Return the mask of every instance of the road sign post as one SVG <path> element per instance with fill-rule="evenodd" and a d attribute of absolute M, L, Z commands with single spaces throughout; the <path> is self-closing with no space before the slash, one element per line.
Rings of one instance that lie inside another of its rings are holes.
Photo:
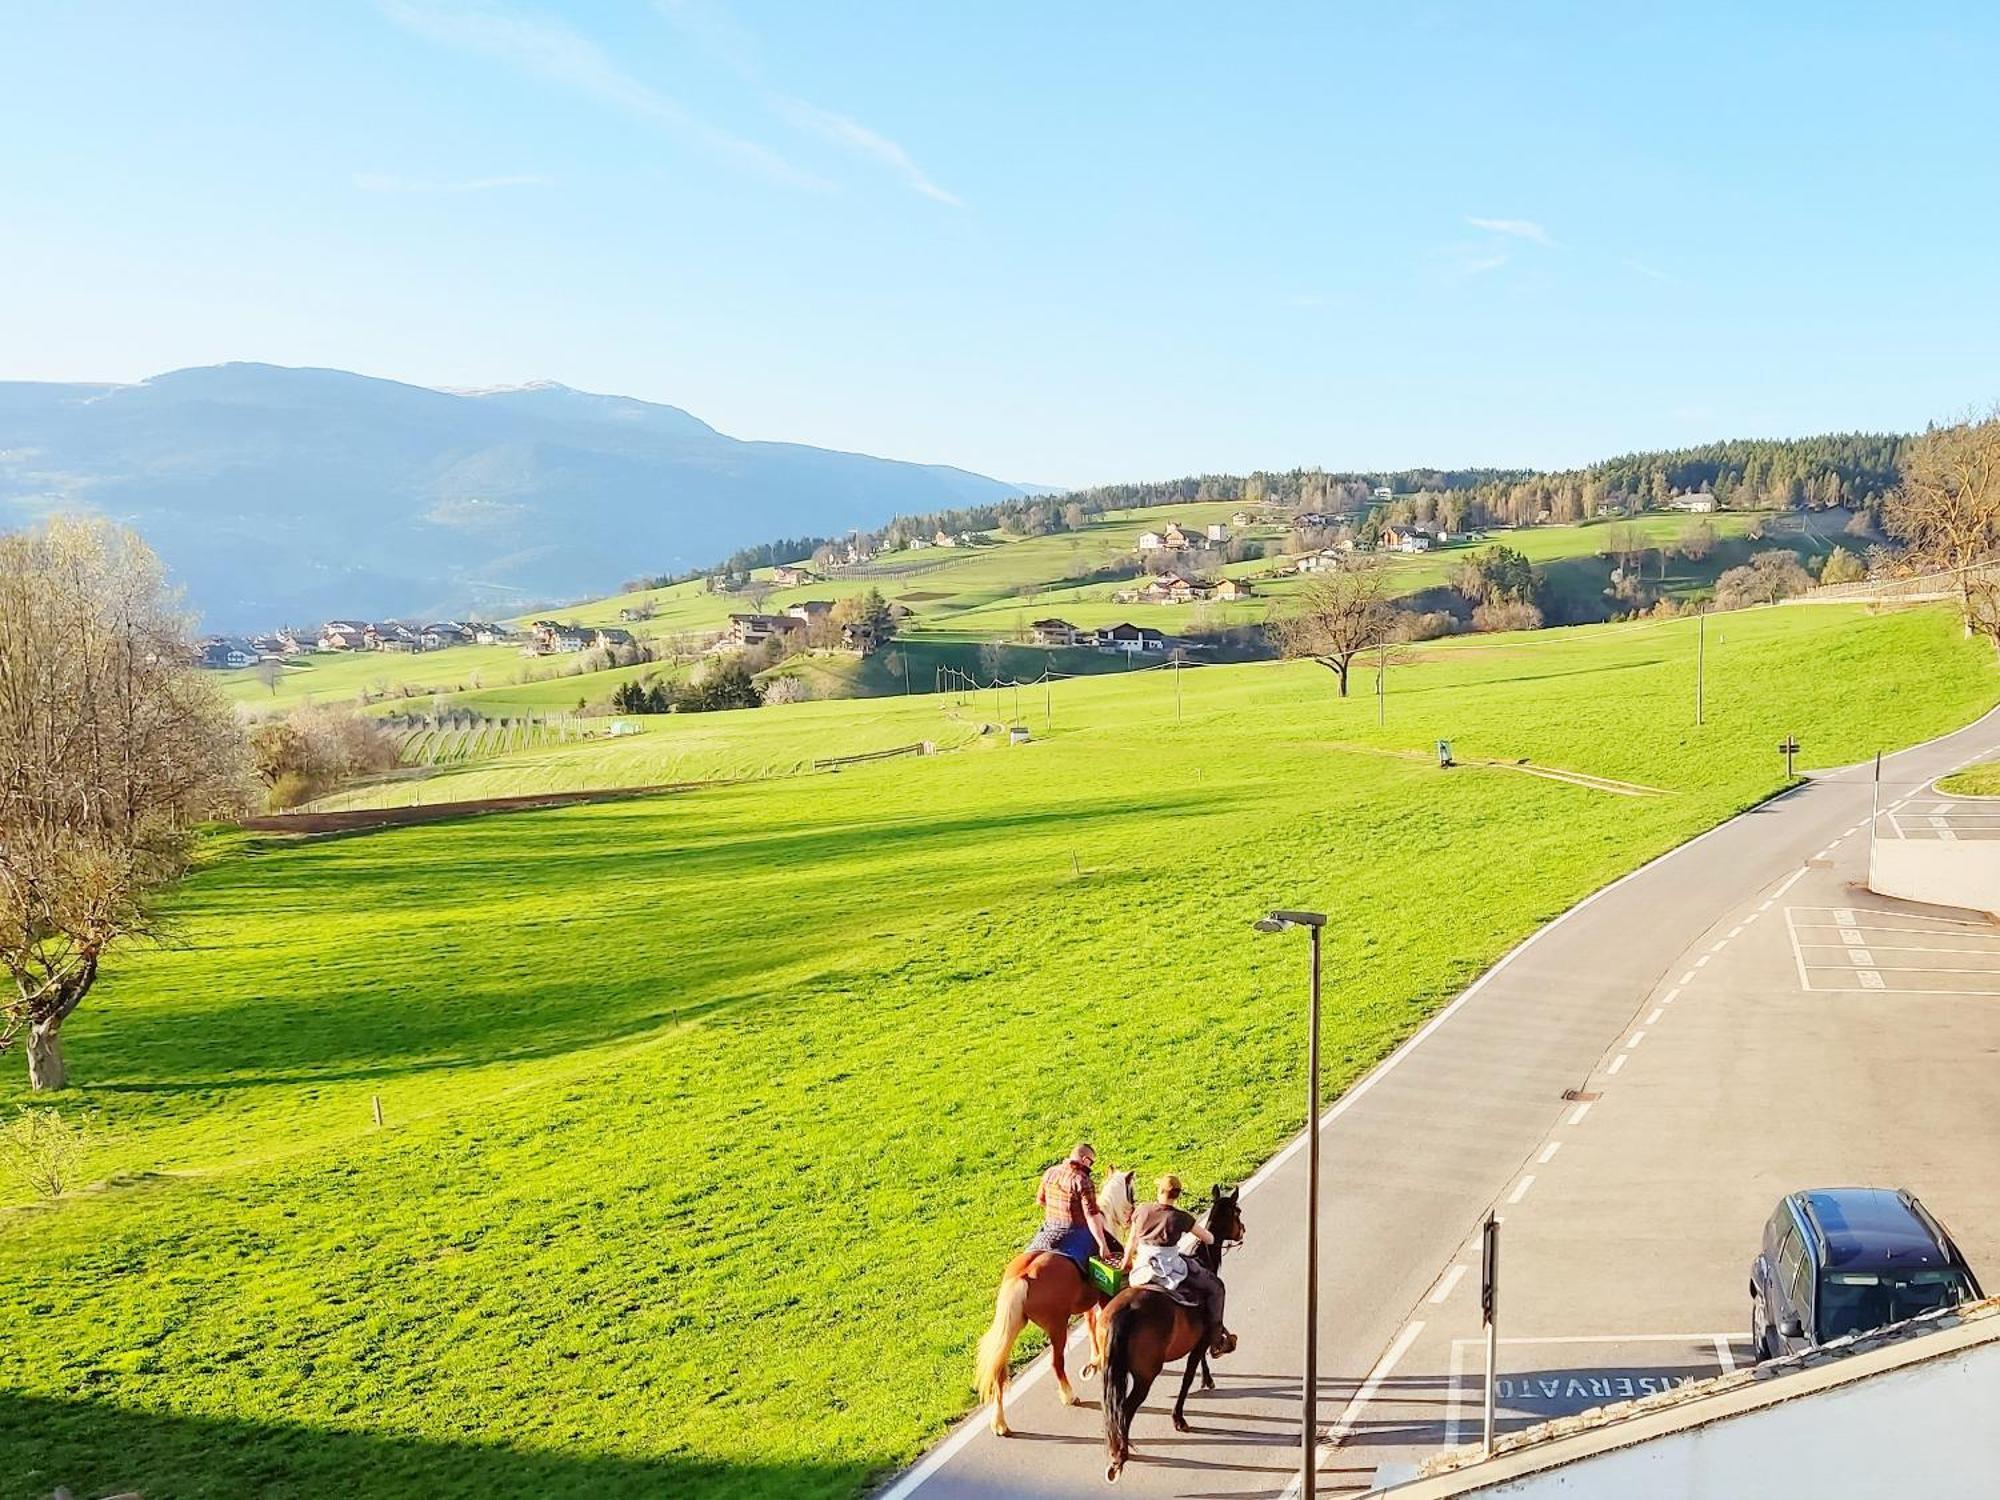
<path fill-rule="evenodd" d="M 1794 776 L 1794 757 L 1801 748 L 1795 735 L 1788 734 L 1784 741 L 1779 744 L 1777 748 L 1785 757 L 1785 773 L 1788 780 Z"/>
<path fill-rule="evenodd" d="M 1496 1393 L 1498 1237 L 1499 1220 L 1489 1211 L 1482 1227 L 1481 1315 L 1486 1345 L 1485 1359 L 1486 1373 L 1482 1456 L 1490 1458 L 1493 1452 L 1495 1433 L 1495 1397 Z"/>

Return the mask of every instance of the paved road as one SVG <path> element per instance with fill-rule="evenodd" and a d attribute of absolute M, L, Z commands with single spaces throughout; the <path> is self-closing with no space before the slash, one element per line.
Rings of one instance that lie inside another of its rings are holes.
<path fill-rule="evenodd" d="M 1473 1438 L 1484 1347 L 1477 1342 L 1477 1226 L 1490 1205 L 1503 1216 L 1503 1421 L 1516 1426 L 1710 1373 L 1745 1357 L 1746 1273 L 1762 1221 L 1782 1191 L 1849 1180 L 1910 1184 L 1956 1229 L 1975 1264 L 2000 1284 L 2000 1187 L 1988 1170 L 2000 1138 L 2000 928 L 1960 912 L 1910 906 L 1863 893 L 1873 767 L 1831 773 L 1680 848 L 1582 903 L 1506 959 L 1327 1112 L 1322 1122 L 1321 1490 L 1362 1492 L 1450 1440 Z M 1189 1402 L 1194 1434 L 1173 1433 L 1165 1377 L 1133 1429 L 1137 1457 L 1118 1488 L 1142 1496 L 1282 1496 L 1297 1471 L 1304 1158 L 1302 1137 L 1251 1180 L 1243 1203 L 1252 1238 L 1227 1267 L 1240 1350 L 1217 1366 L 1219 1390 Z M 1008 1401 L 1014 1439 L 993 1439 L 981 1412 L 888 1490 L 884 1500 L 982 1500 L 1103 1494 L 1101 1425 L 1092 1381 L 1077 1409 L 1060 1407 L 1038 1364 Z M 1884 761 L 1882 801 L 1902 815 L 1943 771 L 2000 752 L 2000 715 Z"/>

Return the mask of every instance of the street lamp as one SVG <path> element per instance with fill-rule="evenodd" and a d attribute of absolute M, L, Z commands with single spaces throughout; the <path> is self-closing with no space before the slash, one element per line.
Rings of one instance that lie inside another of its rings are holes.
<path fill-rule="evenodd" d="M 1327 919 L 1323 913 L 1276 909 L 1252 925 L 1261 933 L 1280 933 L 1299 926 L 1308 930 L 1310 962 L 1308 1037 L 1307 1171 L 1308 1177 L 1301 1458 L 1301 1500 L 1315 1500 L 1316 1479 L 1315 1458 L 1317 1375 L 1317 1310 L 1319 1150 L 1319 1038 L 1321 933 Z"/>

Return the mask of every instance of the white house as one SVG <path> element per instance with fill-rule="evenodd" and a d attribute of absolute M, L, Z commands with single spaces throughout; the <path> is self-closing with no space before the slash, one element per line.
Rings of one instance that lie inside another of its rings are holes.
<path fill-rule="evenodd" d="M 1206 539 L 1211 542 L 1227 542 L 1230 538 L 1230 531 L 1227 525 L 1219 523 L 1210 523 L 1205 529 Z"/>
<path fill-rule="evenodd" d="M 1163 549 L 1166 545 L 1166 539 L 1158 532 L 1149 530 L 1141 533 L 1137 540 L 1137 549 L 1141 552 L 1148 552 Z"/>

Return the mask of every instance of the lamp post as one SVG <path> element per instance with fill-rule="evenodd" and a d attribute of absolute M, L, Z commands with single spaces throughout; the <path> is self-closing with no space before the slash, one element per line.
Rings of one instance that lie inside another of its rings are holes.
<path fill-rule="evenodd" d="M 1302 1401 L 1301 1470 L 1300 1500 L 1315 1500 L 1316 1482 L 1315 1458 L 1317 1375 L 1317 1304 L 1319 1156 L 1319 1030 L 1321 979 L 1321 933 L 1327 919 L 1323 913 L 1277 909 L 1253 924 L 1259 932 L 1277 933 L 1304 926 L 1309 934 L 1309 961 L 1307 1157 L 1308 1183 Z"/>

